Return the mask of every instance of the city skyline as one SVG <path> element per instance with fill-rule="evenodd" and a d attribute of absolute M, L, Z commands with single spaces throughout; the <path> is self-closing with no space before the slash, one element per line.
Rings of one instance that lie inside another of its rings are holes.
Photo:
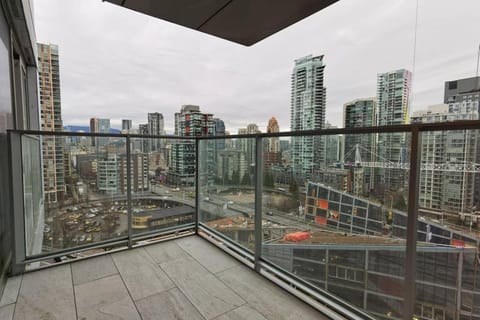
<path fill-rule="evenodd" d="M 144 114 L 158 112 L 164 114 L 167 134 L 173 132 L 173 113 L 183 104 L 196 104 L 225 121 L 227 130 L 234 132 L 252 121 L 246 116 L 255 112 L 259 128 L 265 128 L 270 117 L 275 115 L 283 131 L 289 130 L 289 79 L 293 60 L 309 54 L 326 56 L 325 85 L 330 90 L 326 105 L 326 119 L 334 125 L 341 126 L 343 104 L 354 99 L 375 95 L 376 73 L 404 68 L 414 71 L 412 90 L 412 111 L 417 111 L 442 101 L 444 81 L 470 77 L 475 74 L 478 40 L 468 31 L 476 29 L 477 23 L 473 13 L 480 4 L 470 1 L 460 8 L 446 1 L 422 2 L 419 7 L 419 20 L 415 69 L 412 62 L 415 18 L 415 3 L 406 1 L 359 3 L 347 0 L 338 3 L 322 11 L 322 15 L 313 15 L 250 49 L 151 18 L 129 12 L 108 4 L 95 1 L 85 1 L 81 3 L 51 1 L 36 2 L 35 15 L 39 42 L 57 43 L 60 47 L 64 114 L 66 124 L 84 124 L 88 117 L 111 117 L 113 127 L 120 127 L 122 117 L 132 119 L 135 125 L 143 122 Z M 455 16 L 462 16 L 462 24 L 452 30 L 442 19 L 455 20 Z M 449 45 L 435 40 L 438 32 L 450 40 Z M 350 27 L 345 27 L 338 17 L 349 16 Z M 99 37 L 97 29 L 109 29 L 109 33 Z M 90 52 L 87 41 L 101 50 Z M 123 44 L 127 38 L 133 40 L 127 48 Z M 318 41 L 313 41 L 307 34 L 315 34 Z M 376 16 L 373 20 L 363 18 L 369 15 Z M 76 39 L 70 37 L 71 32 L 79 35 Z M 159 39 L 154 44 L 146 39 Z M 472 9 L 465 13 L 465 6 Z M 89 17 L 86 25 L 84 15 Z"/>
<path fill-rule="evenodd" d="M 48 316 L 58 319 L 94 318 L 124 316 L 130 319 L 167 316 L 185 318 L 327 318 L 455 320 L 480 319 L 480 106 L 479 45 L 474 32 L 478 27 L 478 0 L 455 2 L 444 0 L 338 1 L 226 1 L 0 0 L 0 151 L 0 232 L 0 318 L 22 319 Z M 196 31 L 225 35 L 235 42 L 271 31 L 283 17 L 290 26 L 247 48 Z M 196 29 L 192 31 L 151 17 L 157 16 Z M 320 14 L 302 18 L 331 2 Z"/>

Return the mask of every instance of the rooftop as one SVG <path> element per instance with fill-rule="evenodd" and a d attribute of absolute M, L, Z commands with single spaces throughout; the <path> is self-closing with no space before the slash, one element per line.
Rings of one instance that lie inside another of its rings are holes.
<path fill-rule="evenodd" d="M 29 319 L 165 319 L 318 319 L 325 318 L 314 309 L 223 252 L 199 236 L 189 236 L 142 247 L 99 256 L 69 264 L 65 264 L 9 278 L 4 294 L 0 302 L 0 319 L 10 320 Z"/>

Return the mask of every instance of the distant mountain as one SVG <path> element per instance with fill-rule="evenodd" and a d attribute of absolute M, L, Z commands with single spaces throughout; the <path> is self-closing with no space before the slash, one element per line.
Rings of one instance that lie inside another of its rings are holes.
<path fill-rule="evenodd" d="M 74 132 L 90 132 L 90 127 L 88 126 L 80 126 L 72 125 L 63 126 L 65 131 Z"/>
<path fill-rule="evenodd" d="M 74 132 L 90 132 L 90 127 L 88 126 L 80 126 L 72 125 L 63 126 L 65 131 Z M 121 130 L 113 128 L 110 128 L 110 133 L 118 134 L 121 133 Z"/>

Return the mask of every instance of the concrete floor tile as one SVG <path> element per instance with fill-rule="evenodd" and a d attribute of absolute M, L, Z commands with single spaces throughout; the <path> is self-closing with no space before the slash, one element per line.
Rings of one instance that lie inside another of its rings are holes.
<path fill-rule="evenodd" d="M 146 252 L 143 248 L 138 248 L 134 250 L 129 250 L 113 254 L 112 257 L 117 268 L 130 293 L 135 301 L 143 298 L 172 288 L 174 285 L 165 273 Z"/>
<path fill-rule="evenodd" d="M 16 306 L 14 317 L 15 320 L 46 319 L 76 320 L 76 314 L 70 265 L 63 265 L 47 269 L 24 274 Z"/>
<path fill-rule="evenodd" d="M 78 319 L 83 320 L 91 319 L 100 320 L 139 320 L 141 319 L 134 305 L 122 280 L 118 274 L 101 279 L 92 281 L 75 286 L 75 294 L 77 306 Z"/>
<path fill-rule="evenodd" d="M 73 281 L 74 285 L 80 284 L 99 279 L 111 275 L 118 274 L 118 271 L 113 263 L 112 259 L 110 255 L 105 255 L 97 257 L 88 259 L 81 261 L 76 262 L 71 265 L 72 269 Z"/>
<path fill-rule="evenodd" d="M 14 276 L 16 277 L 12 277 L 8 278 L 3 294 L 0 301 L 0 307 L 10 304 L 14 303 L 17 301 L 18 293 L 19 295 L 20 285 L 22 280 L 22 276 Z"/>
<path fill-rule="evenodd" d="M 159 319 L 166 320 L 200 320 L 204 319 L 198 311 L 180 291 L 178 288 L 174 288 L 167 291 L 139 300 L 135 302 L 143 320 L 155 320 Z"/>

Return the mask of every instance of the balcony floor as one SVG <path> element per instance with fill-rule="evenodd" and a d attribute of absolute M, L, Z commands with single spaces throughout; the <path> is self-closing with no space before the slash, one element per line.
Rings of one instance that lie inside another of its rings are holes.
<path fill-rule="evenodd" d="M 103 319 L 147 320 L 156 319 L 325 319 L 320 313 L 298 299 L 278 287 L 197 235 L 178 239 L 134 249 L 114 253 L 29 273 L 9 279 L 0 303 L 0 320 L 22 319 L 63 320 L 76 319 L 80 320 Z"/>

